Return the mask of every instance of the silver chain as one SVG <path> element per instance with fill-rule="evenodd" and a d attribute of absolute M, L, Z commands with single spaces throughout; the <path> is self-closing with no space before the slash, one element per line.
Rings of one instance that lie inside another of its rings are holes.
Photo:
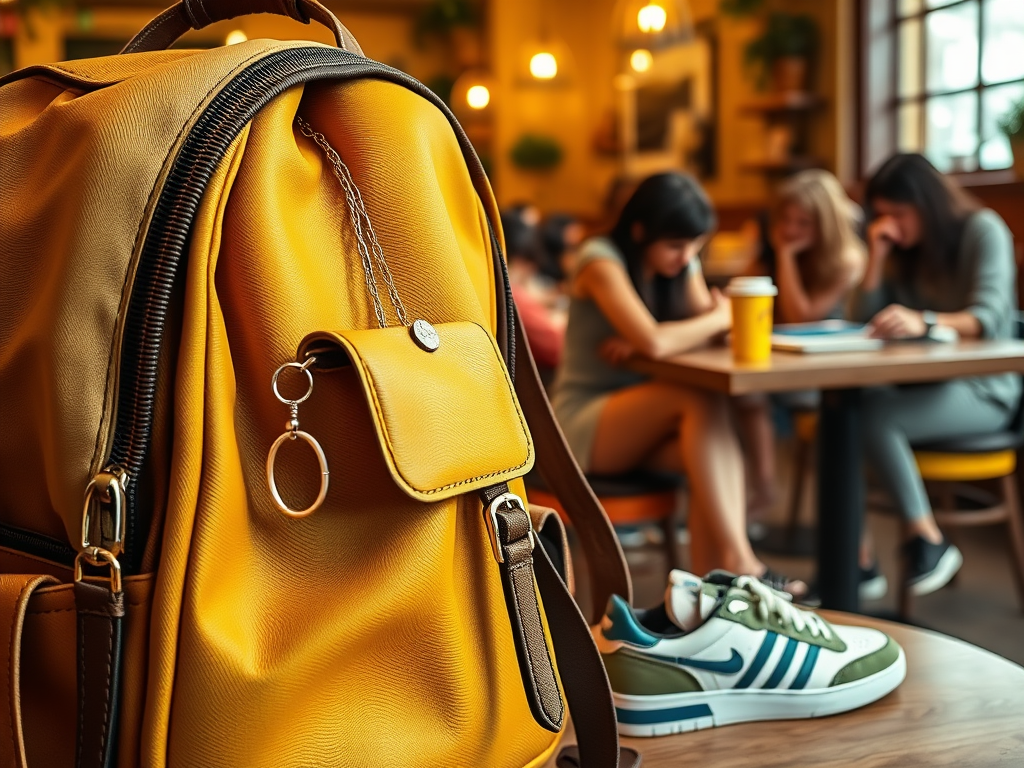
<path fill-rule="evenodd" d="M 315 131 L 298 115 L 296 121 L 301 133 L 315 142 L 327 157 L 333 168 L 334 173 L 344 191 L 368 289 L 379 326 L 383 328 L 387 326 L 387 318 L 379 294 L 374 269 L 374 262 L 384 281 L 390 300 L 400 323 L 404 326 L 410 326 L 405 309 L 368 214 L 361 194 L 349 169 L 335 149 L 330 145 L 324 135 Z"/>

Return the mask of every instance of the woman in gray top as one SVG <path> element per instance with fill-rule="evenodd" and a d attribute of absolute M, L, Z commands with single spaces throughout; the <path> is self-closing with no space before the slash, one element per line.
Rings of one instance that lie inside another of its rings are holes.
<path fill-rule="evenodd" d="M 730 419 L 727 400 L 720 395 L 647 379 L 620 366 L 633 353 L 660 359 L 702 346 L 723 335 L 732 323 L 729 302 L 716 290 L 708 291 L 696 257 L 716 221 L 707 196 L 691 177 L 666 172 L 644 180 L 625 206 L 609 238 L 595 238 L 582 245 L 570 283 L 570 309 L 563 356 L 555 382 L 553 407 L 575 456 L 586 471 L 598 474 L 619 474 L 641 466 L 684 471 L 689 479 L 691 554 L 694 572 L 703 573 L 719 568 L 760 578 L 775 587 L 802 593 L 807 586 L 768 571 L 753 552 L 746 534 L 743 459 Z"/>
<path fill-rule="evenodd" d="M 869 321 L 874 336 L 889 339 L 928 337 L 936 327 L 954 329 L 961 338 L 1009 339 L 1015 337 L 1017 312 L 1016 271 L 1011 234 L 1000 217 L 990 210 L 982 210 L 920 155 L 903 153 L 889 159 L 870 181 L 865 195 L 872 220 L 868 228 L 869 262 L 852 308 L 855 318 Z M 944 538 L 933 517 L 929 500 L 911 449 L 911 444 L 1003 430 L 1011 423 L 1021 395 L 1021 379 L 1015 373 L 930 384 L 879 388 L 865 393 L 864 428 L 865 457 L 894 498 L 906 522 L 907 539 L 903 545 L 909 584 L 914 594 L 926 594 L 945 586 L 962 564 L 962 554 Z M 865 546 L 861 566 L 870 566 L 871 555 Z"/>

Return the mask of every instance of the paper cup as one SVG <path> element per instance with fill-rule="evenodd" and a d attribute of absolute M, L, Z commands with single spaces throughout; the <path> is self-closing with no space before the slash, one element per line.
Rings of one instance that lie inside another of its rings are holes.
<path fill-rule="evenodd" d="M 770 357 L 774 298 L 778 292 L 770 277 L 738 277 L 732 279 L 724 292 L 731 299 L 732 317 L 731 343 L 734 358 L 737 362 L 754 363 L 765 363 Z"/>

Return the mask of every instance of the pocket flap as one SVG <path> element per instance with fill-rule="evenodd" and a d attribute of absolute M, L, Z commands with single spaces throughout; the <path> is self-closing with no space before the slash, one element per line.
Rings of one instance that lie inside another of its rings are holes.
<path fill-rule="evenodd" d="M 323 371 L 353 365 L 360 379 L 388 468 L 397 484 L 413 498 L 423 501 L 439 500 L 520 477 L 532 468 L 534 460 L 533 444 L 508 373 L 494 339 L 482 326 L 471 322 L 454 322 L 435 325 L 437 346 L 430 352 L 413 339 L 412 329 L 402 326 L 365 330 L 318 332 L 306 336 L 299 348 L 299 360 L 317 356 L 316 369 Z"/>

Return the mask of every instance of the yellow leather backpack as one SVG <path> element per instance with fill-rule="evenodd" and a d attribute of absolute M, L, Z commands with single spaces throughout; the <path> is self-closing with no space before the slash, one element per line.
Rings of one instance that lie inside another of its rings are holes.
<path fill-rule="evenodd" d="M 495 202 L 474 151 L 444 104 L 408 76 L 363 57 L 351 34 L 316 0 L 184 0 L 154 19 L 118 56 L 26 68 L 0 80 L 0 545 L 0 648 L 8 692 L 0 698 L 0 765 L 34 768 L 539 767 L 553 758 L 570 711 L 580 747 L 558 757 L 559 766 L 623 768 L 640 764 L 635 752 L 619 749 L 609 685 L 585 621 L 570 594 L 568 559 L 559 519 L 528 505 L 521 478 L 535 463 L 566 505 L 590 564 L 593 624 L 610 594 L 631 595 L 622 552 L 556 427 L 515 316 L 501 252 Z M 165 50 L 187 29 L 258 11 L 330 26 L 338 46 L 257 40 L 209 51 Z"/>

